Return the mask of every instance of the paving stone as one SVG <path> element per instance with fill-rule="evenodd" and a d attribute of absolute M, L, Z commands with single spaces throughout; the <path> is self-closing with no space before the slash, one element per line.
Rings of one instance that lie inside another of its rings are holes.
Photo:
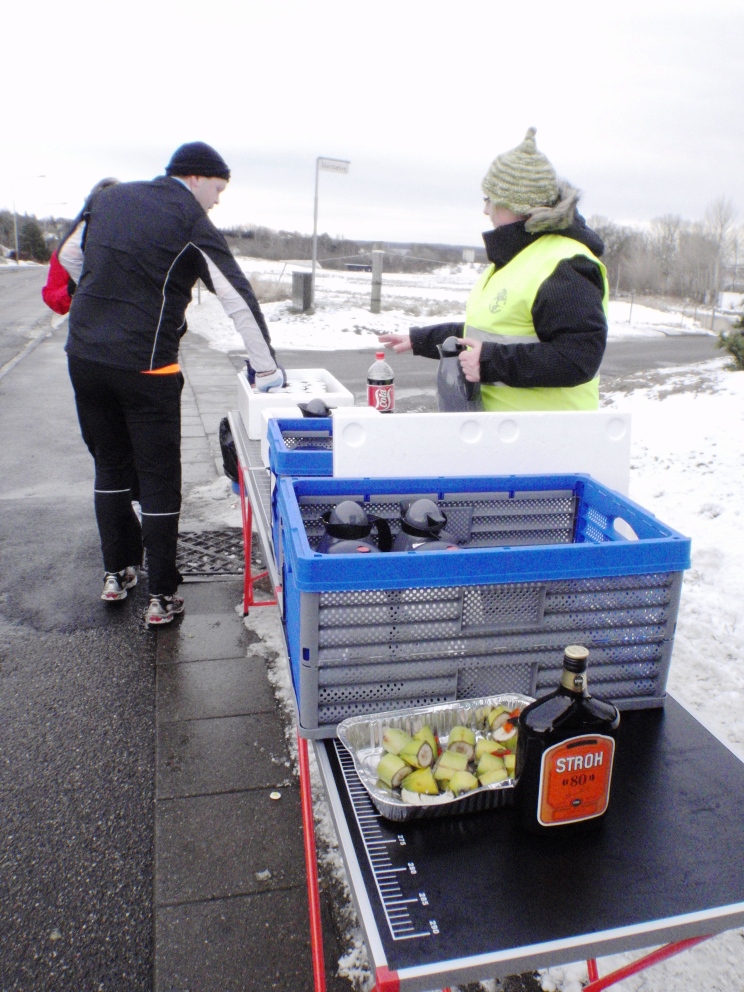
<path fill-rule="evenodd" d="M 188 459 L 184 459 L 182 465 L 182 479 L 183 483 L 188 484 L 206 483 L 214 481 L 215 476 L 215 471 L 213 462 L 200 460 L 192 464 Z"/>
<path fill-rule="evenodd" d="M 182 458 L 182 465 L 191 464 L 202 464 L 212 466 L 214 459 L 207 439 L 200 439 L 199 447 L 187 447 L 182 449 L 181 460 Z"/>
<path fill-rule="evenodd" d="M 203 795 L 260 788 L 280 788 L 292 785 L 290 760 L 284 733 L 275 711 L 244 716 L 213 719 L 200 719 L 159 724 L 157 738 L 156 775 L 156 795 L 158 799 Z"/>
<path fill-rule="evenodd" d="M 209 439 L 203 436 L 201 437 L 184 437 L 181 441 L 181 449 L 183 454 L 185 451 L 198 450 L 207 451 L 211 453 L 211 447 Z"/>
<path fill-rule="evenodd" d="M 200 421 L 198 426 L 182 426 L 181 431 L 182 438 L 185 437 L 203 437 L 205 433 Z"/>
<path fill-rule="evenodd" d="M 274 712 L 275 700 L 267 679 L 265 667 L 261 658 L 241 659 L 195 662 L 187 664 L 158 666 L 156 684 L 158 720 L 159 725 L 180 720 L 193 720 Z"/>
<path fill-rule="evenodd" d="M 218 580 L 190 582 L 185 587 L 187 599 L 187 608 L 190 618 L 199 613 L 210 613 L 229 616 L 233 613 L 240 619 L 241 614 L 233 607 L 242 606 L 243 584 L 242 578 L 226 578 Z"/>
<path fill-rule="evenodd" d="M 303 886 L 282 891 L 164 908 L 159 911 L 156 932 L 155 968 L 155 992 L 246 992 L 250 990 L 277 990 L 281 992 L 313 992 L 313 981 L 306 893 Z"/>
<path fill-rule="evenodd" d="M 189 615 L 189 588 L 187 584 L 182 589 L 186 605 L 183 617 L 163 630 L 158 631 L 157 665 L 217 659 L 242 658 L 251 639 L 240 616 L 221 613 L 209 614 L 198 613 L 193 616 Z"/>
<path fill-rule="evenodd" d="M 305 875 L 299 788 L 283 787 L 279 801 L 270 799 L 270 788 L 235 793 L 157 801 L 155 823 L 157 866 L 155 884 L 156 906 L 247 894 L 305 884 Z M 268 870 L 272 874 L 265 881 L 255 876 Z"/>

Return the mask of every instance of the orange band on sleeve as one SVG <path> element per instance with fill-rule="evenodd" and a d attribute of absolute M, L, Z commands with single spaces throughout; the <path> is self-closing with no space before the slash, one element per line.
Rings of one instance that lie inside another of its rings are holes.
<path fill-rule="evenodd" d="M 152 370 L 146 370 L 141 374 L 162 375 L 167 375 L 179 373 L 181 371 L 179 363 L 176 363 Z"/>

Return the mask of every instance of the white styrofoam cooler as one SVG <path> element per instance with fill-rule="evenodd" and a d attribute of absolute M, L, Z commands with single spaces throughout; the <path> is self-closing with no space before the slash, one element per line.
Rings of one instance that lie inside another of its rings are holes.
<path fill-rule="evenodd" d="M 361 408 L 333 411 L 333 476 L 339 478 L 391 478 L 433 476 L 468 476 L 585 473 L 612 489 L 627 495 L 629 484 L 631 418 L 629 413 L 613 410 L 585 411 L 421 413 L 393 414 L 365 420 L 359 414 Z"/>
<path fill-rule="evenodd" d="M 241 371 L 237 376 L 237 394 L 238 408 L 249 438 L 253 440 L 261 440 L 265 429 L 265 422 L 262 417 L 262 410 L 272 408 L 296 407 L 298 403 L 317 397 L 323 399 L 329 407 L 351 407 L 355 404 L 353 394 L 325 369 L 287 369 L 287 386 L 272 392 L 263 393 L 253 389 L 249 384 L 245 373 Z"/>

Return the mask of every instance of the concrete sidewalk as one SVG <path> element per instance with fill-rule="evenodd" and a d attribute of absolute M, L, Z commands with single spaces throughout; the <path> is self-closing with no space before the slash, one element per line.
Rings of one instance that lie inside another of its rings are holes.
<path fill-rule="evenodd" d="M 228 992 L 266 988 L 310 992 L 313 988 L 299 790 L 285 735 L 285 721 L 267 678 L 267 646 L 240 614 L 242 580 L 190 582 L 181 587 L 187 605 L 183 620 L 156 634 L 156 734 L 154 915 L 155 919 L 155 992 Z M 228 356 L 211 348 L 196 334 L 188 334 L 181 344 L 181 359 L 186 381 L 183 398 L 184 529 L 189 529 L 189 505 L 195 493 L 222 473 L 218 434 L 219 419 L 235 406 L 235 366 Z M 340 949 L 327 894 L 323 896 L 327 989 L 337 992 L 351 988 L 348 982 L 335 977 Z"/>

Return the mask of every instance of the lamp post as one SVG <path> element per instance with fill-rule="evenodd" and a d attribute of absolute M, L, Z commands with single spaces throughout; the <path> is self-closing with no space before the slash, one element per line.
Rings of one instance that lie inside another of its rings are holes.
<path fill-rule="evenodd" d="M 316 158 L 315 182 L 314 215 L 312 250 L 311 301 L 311 306 L 314 307 L 315 297 L 315 284 L 317 260 L 317 228 L 318 208 L 319 174 L 321 170 L 347 174 L 349 170 L 350 161 L 323 157 Z"/>
<path fill-rule="evenodd" d="M 13 206 L 14 228 L 15 254 L 15 259 L 18 266 L 20 264 L 19 253 L 18 228 L 17 219 L 17 214 L 15 200 L 15 196 L 13 196 Z M 23 177 L 17 177 L 17 181 L 24 178 L 46 178 L 46 175 L 33 175 L 35 176 Z"/>

